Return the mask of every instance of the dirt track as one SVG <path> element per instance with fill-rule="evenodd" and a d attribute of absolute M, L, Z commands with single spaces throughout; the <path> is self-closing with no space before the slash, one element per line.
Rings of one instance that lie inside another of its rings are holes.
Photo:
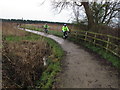
<path fill-rule="evenodd" d="M 62 47 L 66 53 L 66 56 L 62 63 L 63 69 L 61 73 L 58 78 L 57 87 L 64 88 L 120 88 L 118 84 L 119 84 L 118 78 L 118 74 L 117 70 L 113 70 L 112 68 L 107 65 L 102 65 L 100 62 L 100 58 L 98 61 L 98 58 L 94 55 L 88 52 L 81 47 L 73 43 L 58 37 L 52 35 L 48 35 L 40 32 L 35 31 L 31 31 L 26 29 L 26 31 L 32 32 L 37 34 L 45 36 L 53 39 L 59 43 Z"/>

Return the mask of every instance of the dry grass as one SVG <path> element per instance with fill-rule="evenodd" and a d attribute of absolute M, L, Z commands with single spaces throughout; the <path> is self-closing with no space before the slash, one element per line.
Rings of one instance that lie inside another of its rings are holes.
<path fill-rule="evenodd" d="M 12 35 L 17 36 L 25 36 L 27 33 L 25 31 L 21 31 L 17 29 L 17 25 L 18 24 L 14 23 L 3 22 L 2 25 L 2 33 L 3 37 Z"/>
<path fill-rule="evenodd" d="M 2 50 L 2 59 L 3 57 L 2 64 L 2 87 L 5 88 L 21 88 L 31 86 L 29 87 L 34 87 L 35 85 L 35 81 L 39 79 L 44 69 L 43 64 L 43 57 L 48 55 L 50 54 L 50 50 L 48 44 L 42 40 L 33 41 L 27 40 L 22 40 L 18 42 L 13 42 L 15 41 L 9 42 L 4 40 L 6 39 L 3 39 L 3 46 L 4 46 Z M 3 37 L 6 38 L 8 36 L 18 36 L 22 37 L 28 35 L 30 35 L 29 34 L 23 31 L 18 30 L 15 23 L 3 23 Z"/>
<path fill-rule="evenodd" d="M 50 26 L 49 30 L 56 31 L 60 31 L 61 32 L 62 31 L 62 27 L 63 25 L 62 24 L 58 24 L 48 23 L 49 28 Z M 44 23 L 39 23 L 41 24 L 28 24 L 30 25 L 37 26 L 35 27 L 42 28 L 44 24 Z M 73 25 L 68 25 L 68 26 L 70 30 L 74 30 L 74 29 Z"/>
<path fill-rule="evenodd" d="M 8 81 L 5 83 L 3 82 L 3 87 L 11 87 L 11 83 L 16 83 L 15 87 L 19 87 L 17 86 L 23 87 L 30 86 L 34 86 L 34 81 L 38 80 L 40 77 L 43 70 L 43 57 L 46 56 L 46 52 L 48 55 L 49 50 L 46 47 L 44 42 L 38 42 L 34 41 L 36 42 L 24 41 L 20 41 L 22 42 L 14 43 L 4 43 L 3 60 L 3 81 Z"/>

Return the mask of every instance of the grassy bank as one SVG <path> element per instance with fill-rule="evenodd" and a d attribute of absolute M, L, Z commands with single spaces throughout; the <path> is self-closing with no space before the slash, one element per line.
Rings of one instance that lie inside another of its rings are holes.
<path fill-rule="evenodd" d="M 61 66 L 60 61 L 62 59 L 63 53 L 64 53 L 62 49 L 56 42 L 51 39 L 38 35 L 23 31 L 18 30 L 12 27 L 10 23 L 6 23 L 8 24 L 4 24 L 3 33 L 3 76 L 3 88 L 30 88 L 48 88 L 52 87 L 54 80 L 55 82 L 55 77 L 60 70 L 61 70 Z M 47 62 L 47 66 L 43 66 L 43 57 L 46 56 Z M 10 74 L 5 74 L 8 73 Z"/>
<path fill-rule="evenodd" d="M 86 46 L 84 47 L 86 47 L 97 53 L 102 57 L 112 63 L 112 65 L 120 69 L 120 58 L 118 58 L 118 57 L 113 55 L 112 53 L 108 52 L 107 52 L 103 49 L 98 47 L 91 44 L 86 43 L 88 44 L 84 43 L 86 44 L 82 44 Z"/>
<path fill-rule="evenodd" d="M 38 42 L 40 38 L 41 39 L 46 42 L 47 42 L 50 47 L 51 51 L 50 57 L 49 55 L 47 58 L 47 64 L 48 64 L 45 68 L 42 74 L 43 75 L 41 75 L 39 80 L 34 83 L 36 83 L 35 87 L 38 88 L 51 88 L 53 84 L 55 81 L 55 77 L 60 70 L 61 70 L 61 66 L 60 62 L 61 58 L 62 60 L 63 54 L 64 53 L 62 49 L 56 42 L 51 39 L 39 36 L 39 35 L 32 34 L 31 36 L 20 37 L 18 36 L 9 36 L 4 39 L 7 41 L 13 42 L 11 41 L 18 42 L 22 40 L 26 40 L 35 41 L 37 40 Z M 30 85 L 29 87 L 31 87 Z"/>
<path fill-rule="evenodd" d="M 83 46 L 98 54 L 105 59 L 112 63 L 112 65 L 118 68 L 120 68 L 120 58 L 116 56 L 115 57 L 112 53 L 108 52 L 105 52 L 107 51 L 99 47 L 94 45 L 87 42 L 83 42 L 79 40 L 80 39 L 73 37 L 75 36 L 70 35 L 69 36 L 68 40 L 69 40 L 75 43 Z M 49 33 L 57 36 L 62 37 L 62 32 L 54 31 L 49 31 Z M 30 29 L 30 28 L 29 27 L 29 29 Z"/>
<path fill-rule="evenodd" d="M 48 38 L 45 38 L 45 41 L 47 41 L 51 47 L 52 49 L 52 53 L 50 57 L 49 55 L 47 62 L 48 60 L 47 64 L 48 62 L 48 66 L 47 69 L 43 72 L 42 76 L 38 82 L 37 83 L 37 88 L 52 88 L 52 84 L 54 83 L 55 79 L 55 77 L 60 70 L 61 72 L 61 67 L 60 60 L 62 59 L 64 51 L 63 53 L 63 51 L 61 47 L 54 41 Z"/>

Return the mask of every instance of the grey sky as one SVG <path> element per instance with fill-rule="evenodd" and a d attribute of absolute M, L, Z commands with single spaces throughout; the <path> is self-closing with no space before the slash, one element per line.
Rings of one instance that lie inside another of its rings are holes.
<path fill-rule="evenodd" d="M 37 20 L 49 21 L 60 22 L 67 22 L 72 16 L 73 18 L 73 13 L 72 15 L 70 10 L 64 10 L 59 14 L 55 14 L 55 12 L 53 11 L 50 1 L 52 0 L 46 0 L 46 1 L 42 6 L 41 3 L 45 0 L 0 0 L 0 18 L 9 19 L 20 19 L 24 18 L 22 19 Z M 83 1 L 97 1 L 95 0 L 80 0 Z M 81 11 L 81 15 L 84 15 L 83 11 L 82 13 Z M 115 1 L 117 0 L 113 0 L 111 1 Z M 84 16 L 80 16 L 81 18 Z M 97 0 L 100 1 L 102 0 Z M 109 1 L 111 0 L 107 0 Z"/>
<path fill-rule="evenodd" d="M 24 18 L 22 19 L 37 20 L 51 21 L 60 22 L 67 22 L 69 20 L 71 16 L 70 15 L 71 13 L 67 10 L 62 11 L 60 14 L 55 14 L 55 13 L 52 8 L 50 2 L 50 0 L 46 0 L 46 1 L 42 6 L 41 3 L 45 0 L 0 0 L 0 18 L 9 19 L 20 19 Z"/>

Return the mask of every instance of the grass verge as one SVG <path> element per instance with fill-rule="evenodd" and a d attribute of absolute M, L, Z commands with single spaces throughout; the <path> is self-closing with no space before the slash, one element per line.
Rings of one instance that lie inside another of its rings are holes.
<path fill-rule="evenodd" d="M 27 36 L 23 36 L 23 37 L 11 35 L 6 37 L 5 39 L 6 41 L 10 41 L 13 42 L 11 41 L 17 42 L 23 40 L 28 40 L 32 41 L 40 39 L 43 39 L 41 37 L 33 34 L 34 35 Z"/>
<path fill-rule="evenodd" d="M 47 41 L 49 45 L 50 45 L 52 49 L 52 53 L 50 57 L 49 55 L 47 62 L 48 60 L 47 64 L 48 62 L 48 66 L 47 69 L 43 72 L 42 76 L 38 82 L 37 80 L 37 88 L 52 88 L 52 86 L 55 80 L 55 77 L 60 70 L 61 72 L 61 66 L 60 61 L 62 58 L 64 53 L 62 49 L 59 45 L 60 44 L 57 44 L 54 40 L 47 38 L 45 38 L 45 41 Z"/>

